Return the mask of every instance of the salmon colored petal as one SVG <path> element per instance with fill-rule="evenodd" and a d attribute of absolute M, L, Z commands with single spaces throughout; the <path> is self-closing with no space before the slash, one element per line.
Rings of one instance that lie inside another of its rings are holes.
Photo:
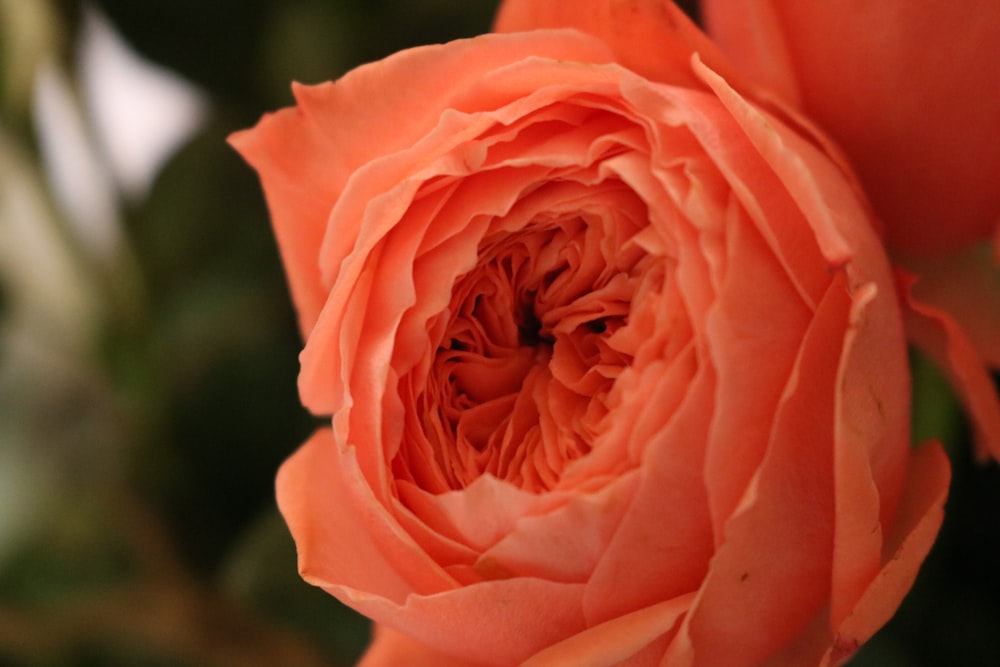
<path fill-rule="evenodd" d="M 757 665 L 796 636 L 829 598 L 834 510 L 834 477 L 833 473 L 836 375 L 831 356 L 840 354 L 852 304 L 842 271 L 833 281 L 805 337 L 795 367 L 777 411 L 771 442 L 756 478 L 725 530 L 725 541 L 716 551 L 698 596 L 667 656 L 678 665 L 704 664 L 736 667 Z"/>
<path fill-rule="evenodd" d="M 932 546 L 942 523 L 950 478 L 950 467 L 947 457 L 938 442 L 931 442 L 920 447 L 912 453 L 905 488 L 895 522 L 887 539 L 882 561 L 883 567 L 847 617 L 837 626 L 834 644 L 827 656 L 831 664 L 839 664 L 852 654 L 892 617 L 916 578 L 918 569 Z"/>
<path fill-rule="evenodd" d="M 912 293 L 913 277 L 898 272 L 899 288 L 905 307 L 904 315 L 907 332 L 913 342 L 933 359 L 948 376 L 953 388 L 964 405 L 975 431 L 978 450 L 981 457 L 991 456 L 1000 462 L 1000 400 L 997 389 L 985 367 L 983 358 L 978 354 L 962 329 L 949 313 L 918 301 Z"/>
<path fill-rule="evenodd" d="M 648 79 L 664 83 L 700 87 L 696 78 L 691 75 L 689 65 L 691 54 L 698 53 L 714 70 L 725 73 L 733 81 L 739 80 L 738 73 L 700 29 L 670 0 L 636 0 L 628 2 L 611 0 L 504 0 L 499 9 L 493 29 L 501 33 L 539 30 L 549 28 L 575 28 L 598 38 L 610 46 L 621 64 Z"/>
<path fill-rule="evenodd" d="M 384 508 L 373 499 L 352 455 L 353 448 L 340 448 L 329 429 L 320 429 L 281 466 L 276 482 L 278 505 L 296 543 L 300 574 L 310 583 L 325 587 L 334 582 L 400 601 L 412 592 L 432 592 L 456 585 L 398 527 Z"/>
<path fill-rule="evenodd" d="M 491 475 L 483 475 L 461 490 L 451 490 L 437 494 L 428 492 L 411 483 L 397 482 L 400 498 L 407 507 L 424 523 L 434 530 L 479 552 L 488 549 L 513 530 L 521 517 L 546 513 L 568 501 L 568 494 L 533 494 Z M 484 513 L 482 507 L 490 507 L 492 512 Z"/>
<path fill-rule="evenodd" d="M 796 106 L 800 104 L 798 85 L 792 60 L 789 55 L 784 28 L 774 3 L 768 0 L 744 2 L 734 2 L 726 0 L 702 0 L 700 6 L 703 22 L 708 33 L 754 82 L 775 92 L 787 102 Z"/>
<path fill-rule="evenodd" d="M 714 392 L 714 383 L 710 373 L 704 373 L 689 383 L 686 397 L 670 422 L 649 433 L 647 448 L 636 494 L 610 544 L 594 571 L 584 596 L 585 612 L 589 623 L 604 622 L 614 617 L 696 589 L 706 570 L 712 547 L 711 531 L 702 476 L 703 452 L 701 447 L 690 445 L 703 441 L 707 435 L 709 408 Z M 659 406 L 663 397 L 647 388 L 643 397 L 648 406 Z M 625 419 L 620 428 L 627 428 L 634 422 Z M 649 371 L 654 372 L 660 370 L 654 364 Z"/>
<path fill-rule="evenodd" d="M 522 517 L 504 538 L 483 553 L 476 567 L 498 568 L 519 576 L 538 577 L 554 581 L 573 582 L 585 582 L 592 575 L 595 565 L 606 550 L 637 487 L 638 474 L 630 471 L 596 493 L 579 493 L 563 506 L 544 515 Z"/>
<path fill-rule="evenodd" d="M 448 655 L 422 644 L 403 634 L 382 625 L 374 625 L 373 630 L 373 638 L 357 667 L 399 667 L 404 665 L 408 667 L 485 667 L 484 663 L 468 661 Z"/>
<path fill-rule="evenodd" d="M 995 65 L 1000 59 L 1000 4 L 992 0 L 969 0 L 958 7 L 950 0 L 886 0 L 864 3 L 764 0 L 752 3 L 706 0 L 705 11 L 711 31 L 727 54 L 750 70 L 774 81 L 773 72 L 794 71 L 803 107 L 847 151 L 888 230 L 889 245 L 911 253 L 939 254 L 991 237 L 1000 219 L 1000 189 L 996 185 L 1000 164 L 1000 144 L 993 139 L 1000 122 L 1000 86 L 995 85 Z M 772 51 L 766 47 L 776 31 L 782 36 Z"/>
<path fill-rule="evenodd" d="M 718 378 L 713 421 L 708 441 L 705 466 L 705 481 L 709 494 L 715 543 L 722 543 L 725 524 L 742 497 L 764 455 L 771 433 L 775 411 L 795 360 L 795 355 L 813 314 L 808 305 L 798 298 L 794 284 L 770 251 L 760 233 L 740 209 L 731 214 L 727 237 L 728 259 L 726 277 L 715 306 L 708 317 L 707 337 Z M 747 359 L 767 359 L 768 363 L 748 374 L 745 364 Z"/>
<path fill-rule="evenodd" d="M 465 660 L 498 666 L 517 665 L 547 647 L 585 630 L 587 626 L 580 605 L 582 584 L 566 584 L 519 576 L 511 579 L 481 582 L 436 595 L 424 596 L 412 595 L 401 605 L 363 591 L 334 587 L 325 589 L 376 622 L 390 627 L 420 643 Z"/>
<path fill-rule="evenodd" d="M 542 651 L 523 663 L 520 667 L 604 667 L 612 665 L 624 664 L 661 636 L 671 631 L 690 606 L 694 594 L 687 594 L 628 613 L 588 629 Z"/>
<path fill-rule="evenodd" d="M 990 367 L 1000 370 L 1000 262 L 993 258 L 986 244 L 963 251 L 938 257 L 918 258 L 899 258 L 900 263 L 917 276 L 913 289 L 914 297 L 922 303 L 949 313 L 961 327 L 978 353 Z"/>
<path fill-rule="evenodd" d="M 883 529 L 892 519 L 904 478 L 909 442 L 909 390 L 904 337 L 896 308 L 882 306 L 895 298 L 892 293 L 881 293 L 870 283 L 858 290 L 853 304 L 838 375 L 837 412 L 834 459 L 835 512 L 830 622 L 837 626 L 850 611 L 880 567 Z"/>
<path fill-rule="evenodd" d="M 877 573 L 868 582 L 862 594 L 850 610 L 849 614 L 831 627 L 831 619 L 826 609 L 817 614 L 801 635 L 764 663 L 764 667 L 799 667 L 803 665 L 817 665 L 824 667 L 841 664 L 847 659 L 893 616 L 902 600 L 910 589 L 920 566 L 933 544 L 941 525 L 950 478 L 950 464 L 938 442 L 929 442 L 914 451 L 908 462 L 905 487 L 901 497 L 897 515 L 888 532 L 880 559 L 881 563 Z"/>
<path fill-rule="evenodd" d="M 814 145 L 742 97 L 724 78 L 696 60 L 694 67 L 698 74 L 716 94 L 753 146 L 777 177 L 804 215 L 825 258 L 830 265 L 838 266 L 850 260 L 852 264 L 872 269 L 886 265 L 879 245 L 870 226 L 870 216 L 837 166 Z M 879 277 L 888 285 L 892 284 L 889 275 Z"/>

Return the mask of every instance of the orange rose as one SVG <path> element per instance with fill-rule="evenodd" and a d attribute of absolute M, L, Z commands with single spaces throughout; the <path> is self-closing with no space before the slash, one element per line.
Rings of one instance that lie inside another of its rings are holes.
<path fill-rule="evenodd" d="M 616 39 L 656 44 L 655 61 L 621 59 L 616 43 L 568 29 L 516 32 L 409 50 L 349 73 L 336 83 L 294 88 L 297 103 L 231 139 L 260 174 L 305 336 L 299 391 L 307 408 L 333 418 L 280 469 L 277 499 L 298 546 L 301 575 L 380 624 L 364 664 L 449 665 L 737 665 L 838 663 L 891 617 L 937 533 L 949 476 L 947 461 L 937 444 L 909 451 L 907 352 L 893 275 L 851 180 L 810 136 L 744 97 L 722 75 L 731 71 L 698 31 L 672 6 L 658 7 L 660 23 L 633 20 L 642 3 L 611 3 Z M 499 28 L 518 27 L 518 6 L 507 4 Z"/>
<path fill-rule="evenodd" d="M 876 2 L 802 2 L 798 0 L 762 0 L 754 2 L 703 0 L 703 12 L 711 33 L 749 76 L 813 118 L 841 145 L 857 170 L 885 230 L 887 243 L 897 259 L 918 277 L 913 290 L 923 322 L 910 327 L 915 339 L 950 371 L 955 385 L 976 422 L 980 445 L 1000 461 L 1000 414 L 995 389 L 982 368 L 984 364 L 1000 371 L 1000 140 L 1000 84 L 995 70 L 1000 58 L 1000 4 L 994 0 L 968 0 L 959 4 L 948 0 L 880 0 Z"/>

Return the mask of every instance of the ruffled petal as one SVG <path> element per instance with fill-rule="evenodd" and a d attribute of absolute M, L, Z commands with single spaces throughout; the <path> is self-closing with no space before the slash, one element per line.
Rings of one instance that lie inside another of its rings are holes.
<path fill-rule="evenodd" d="M 514 35 L 487 35 L 442 46 L 417 47 L 353 70 L 338 81 L 314 86 L 293 85 L 297 106 L 264 116 L 256 127 L 232 134 L 229 141 L 259 173 L 304 335 L 308 336 L 320 315 L 330 283 L 321 277 L 318 252 L 328 234 L 333 234 L 334 257 L 327 274 L 335 276 L 340 262 L 350 251 L 359 230 L 344 225 L 361 225 L 359 220 L 328 229 L 328 219 L 350 176 L 375 159 L 410 147 L 438 123 L 441 110 L 449 107 L 456 93 L 474 86 L 484 73 L 525 58 L 536 57 L 593 63 L 610 61 L 611 55 L 602 43 L 574 32 L 543 31 Z"/>

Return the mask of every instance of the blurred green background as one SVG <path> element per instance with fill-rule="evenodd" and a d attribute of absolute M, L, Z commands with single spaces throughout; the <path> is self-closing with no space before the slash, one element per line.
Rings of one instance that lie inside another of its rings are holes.
<path fill-rule="evenodd" d="M 367 642 L 367 622 L 297 578 L 293 547 L 272 500 L 274 471 L 316 425 L 299 405 L 295 387 L 300 342 L 256 176 L 224 142 L 229 132 L 253 125 L 262 113 L 290 104 L 289 81 L 319 82 L 403 48 L 486 32 L 495 9 L 495 0 L 389 2 L 385 0 L 95 0 L 0 0 L 0 666 L 135 666 L 350 665 Z M 935 370 L 917 358 L 916 432 L 945 438 L 952 456 L 955 477 L 944 532 L 901 611 L 852 665 L 1000 665 L 1000 479 L 996 467 L 973 464 L 965 425 Z M 138 55 L 175 76 L 196 119 L 143 186 L 115 181 L 88 88 L 86 41 L 96 23 L 114 29 Z M 61 198 L 45 142 L 64 148 L 70 139 L 45 135 L 39 86 L 42 71 L 55 74 L 93 151 L 73 177 L 83 190 Z"/>

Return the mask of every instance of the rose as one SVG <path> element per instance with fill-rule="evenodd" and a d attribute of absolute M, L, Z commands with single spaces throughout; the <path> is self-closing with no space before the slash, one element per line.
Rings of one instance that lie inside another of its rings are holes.
<path fill-rule="evenodd" d="M 232 141 L 260 173 L 306 342 L 300 379 L 301 398 L 312 411 L 333 417 L 281 468 L 277 499 L 298 546 L 301 575 L 379 623 L 366 664 L 634 664 L 806 664 L 845 659 L 892 615 L 937 533 L 948 480 L 948 462 L 935 444 L 909 452 L 906 346 L 892 274 L 852 181 L 825 152 L 820 137 L 744 97 L 718 73 L 732 70 L 672 5 L 609 3 L 599 25 L 615 34 L 604 40 L 575 31 L 537 30 L 414 49 L 358 69 L 332 84 L 295 88 L 297 106 L 271 115 Z M 517 5 L 507 4 L 499 26 L 518 27 Z M 640 38 L 659 49 L 644 61 L 643 49 L 621 50 Z"/>
<path fill-rule="evenodd" d="M 995 85 L 994 65 L 1000 57 L 1000 5 L 992 0 L 970 0 L 958 6 L 947 0 L 884 0 L 874 3 L 801 2 L 778 0 L 744 3 L 721 0 L 703 0 L 703 12 L 712 35 L 755 78 L 803 108 L 828 131 L 849 154 L 874 205 L 886 224 L 888 245 L 911 254 L 937 255 L 992 238 L 1000 221 L 1000 144 L 993 139 L 1000 120 L 1000 86 Z"/>
<path fill-rule="evenodd" d="M 1000 143 L 994 136 L 1000 124 L 1000 90 L 993 69 L 1000 56 L 1000 4 L 991 0 L 971 0 L 960 5 L 944 0 L 885 0 L 870 3 L 704 0 L 702 10 L 711 33 L 748 74 L 817 121 L 846 150 L 885 228 L 887 246 L 917 279 L 913 292 L 920 301 L 921 324 L 911 327 L 917 341 L 949 371 L 975 422 L 980 444 L 1000 461 L 1000 409 L 993 384 L 981 368 L 983 364 L 1000 371 Z"/>

